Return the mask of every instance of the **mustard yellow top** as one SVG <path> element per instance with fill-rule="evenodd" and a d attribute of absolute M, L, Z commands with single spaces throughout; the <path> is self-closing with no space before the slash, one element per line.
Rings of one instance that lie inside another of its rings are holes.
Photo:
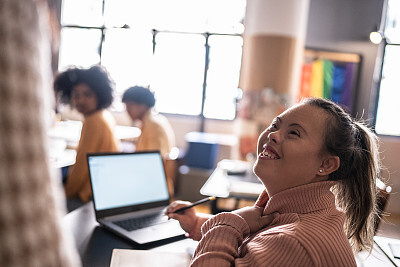
<path fill-rule="evenodd" d="M 166 117 L 157 113 L 153 113 L 150 109 L 144 116 L 141 129 L 141 134 L 138 139 L 136 145 L 136 151 L 160 150 L 162 156 L 165 157 L 166 153 L 167 155 L 175 145 L 175 135 L 173 130 L 171 126 Z"/>
<path fill-rule="evenodd" d="M 66 184 L 65 185 L 65 190 L 67 198 L 78 197 L 85 202 L 89 201 L 92 197 L 92 193 L 90 185 L 89 174 L 86 155 L 87 153 L 102 152 L 119 152 L 119 141 L 115 138 L 114 133 L 115 121 L 111 113 L 106 110 L 100 110 L 85 118 L 82 129 L 79 143 L 77 149 L 76 163 L 70 167 Z"/>

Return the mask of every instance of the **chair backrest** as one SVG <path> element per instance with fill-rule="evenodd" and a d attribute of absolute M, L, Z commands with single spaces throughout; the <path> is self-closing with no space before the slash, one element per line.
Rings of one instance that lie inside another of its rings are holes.
<path fill-rule="evenodd" d="M 384 183 L 379 179 L 376 180 L 377 192 L 377 206 L 378 212 L 377 210 L 378 219 L 376 220 L 374 229 L 376 234 L 380 223 L 383 216 L 385 216 L 384 211 L 387 205 L 390 195 L 392 188 Z"/>

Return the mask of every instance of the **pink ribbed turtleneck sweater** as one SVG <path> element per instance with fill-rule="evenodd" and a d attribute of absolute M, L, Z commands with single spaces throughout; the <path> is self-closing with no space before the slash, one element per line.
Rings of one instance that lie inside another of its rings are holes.
<path fill-rule="evenodd" d="M 196 250 L 191 266 L 322 266 L 357 266 L 351 247 L 343 229 L 344 214 L 335 207 L 335 198 L 330 189 L 334 182 L 327 181 L 303 185 L 280 192 L 270 198 L 264 210 L 264 214 L 271 214 L 276 212 L 279 214 L 270 225 L 256 233 L 249 235 L 249 228 L 246 222 L 240 216 L 233 213 L 222 213 L 215 216 L 204 223 L 202 227 L 202 238 Z"/>

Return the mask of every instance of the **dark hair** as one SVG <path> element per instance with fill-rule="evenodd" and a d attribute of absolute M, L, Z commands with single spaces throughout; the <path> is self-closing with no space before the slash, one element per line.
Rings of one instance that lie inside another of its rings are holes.
<path fill-rule="evenodd" d="M 55 79 L 54 83 L 54 87 L 55 91 L 61 102 L 66 104 L 70 104 L 71 98 L 71 94 L 74 87 L 79 84 L 85 84 L 96 94 L 98 101 L 98 110 L 109 107 L 112 103 L 113 99 L 114 82 L 113 82 L 105 68 L 99 65 L 95 65 L 88 69 L 76 68 L 77 67 L 70 68 L 63 72 L 58 75 Z"/>
<path fill-rule="evenodd" d="M 154 94 L 147 88 L 138 86 L 135 86 L 131 87 L 125 91 L 122 97 L 122 102 L 126 103 L 127 102 L 134 102 L 140 104 L 144 104 L 148 107 L 150 108 L 154 106 L 155 104 L 155 99 Z"/>
<path fill-rule="evenodd" d="M 339 182 L 333 188 L 337 204 L 346 214 L 346 218 L 344 228 L 353 248 L 357 252 L 361 249 L 372 249 L 375 220 L 377 220 L 376 195 L 376 178 L 379 178 L 381 168 L 378 149 L 378 138 L 361 120 L 357 121 L 352 118 L 343 108 L 331 101 L 319 98 L 309 98 L 302 101 L 302 103 L 321 108 L 332 118 L 327 120 L 327 126 L 325 130 L 325 151 L 340 158 L 340 167 L 334 172 L 329 175 L 329 180 L 334 180 Z"/>

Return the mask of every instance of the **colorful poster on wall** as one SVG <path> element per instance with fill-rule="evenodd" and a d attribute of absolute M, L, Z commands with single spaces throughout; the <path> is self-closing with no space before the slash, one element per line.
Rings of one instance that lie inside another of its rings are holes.
<path fill-rule="evenodd" d="M 329 99 L 339 104 L 352 114 L 354 113 L 354 100 L 356 96 L 358 84 L 359 71 L 361 60 L 361 56 L 357 54 L 336 52 L 307 49 L 305 52 L 305 59 L 302 68 L 301 81 L 298 99 L 311 96 Z"/>

